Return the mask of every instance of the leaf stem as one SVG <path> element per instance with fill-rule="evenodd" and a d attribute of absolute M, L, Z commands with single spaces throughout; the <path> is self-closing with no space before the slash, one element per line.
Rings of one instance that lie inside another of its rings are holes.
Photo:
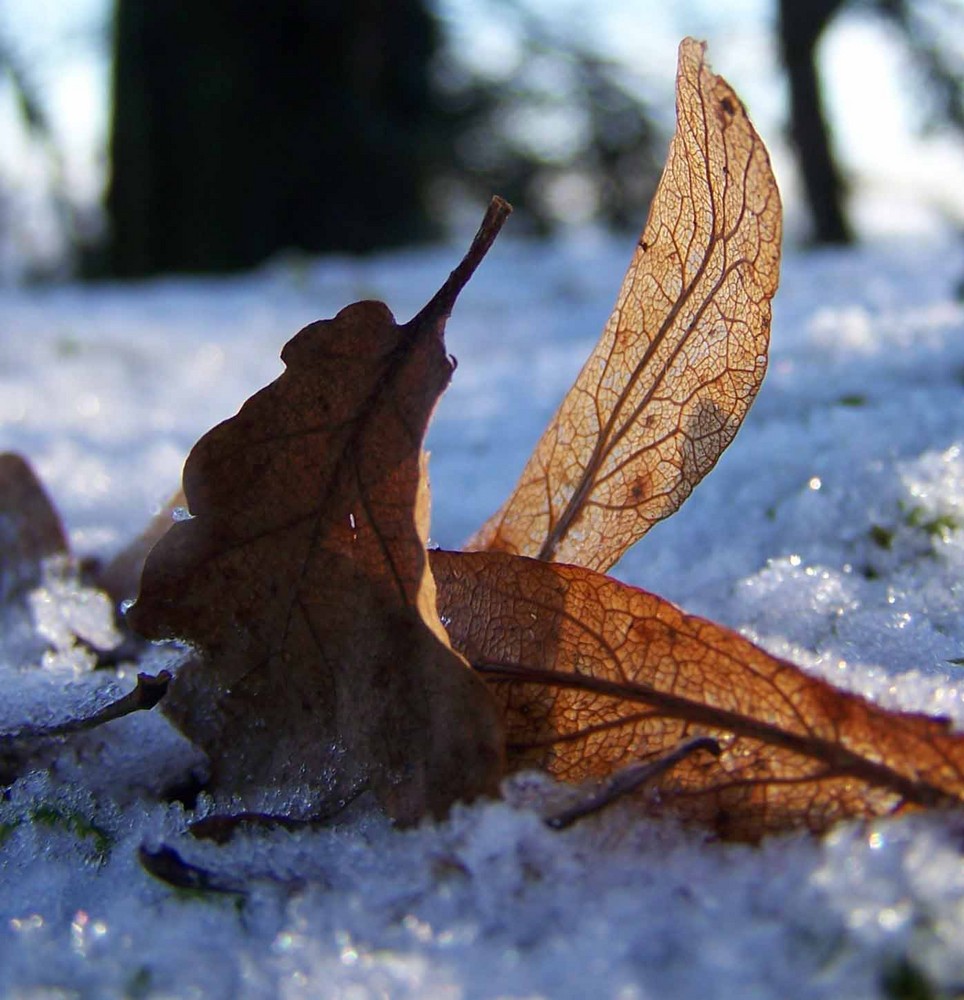
<path fill-rule="evenodd" d="M 718 757 L 721 752 L 720 744 L 711 737 L 701 736 L 680 743 L 676 748 L 652 761 L 642 761 L 631 764 L 617 771 L 588 797 L 563 811 L 545 819 L 546 825 L 557 830 L 564 829 L 583 817 L 597 812 L 619 799 L 637 790 L 648 781 L 660 776 L 690 755 L 702 749 Z"/>
<path fill-rule="evenodd" d="M 87 730 L 141 710 L 150 710 L 159 702 L 166 692 L 172 675 L 167 671 L 161 671 L 156 677 L 145 673 L 138 673 L 136 687 L 127 694 L 107 705 L 91 716 L 71 720 L 48 727 L 26 727 L 14 733 L 0 734 L 0 747 L 5 743 L 44 739 L 68 735 L 72 733 Z"/>
<path fill-rule="evenodd" d="M 439 290 L 409 324 L 414 326 L 423 322 L 445 320 L 451 313 L 457 298 L 491 247 L 512 211 L 512 206 L 498 195 L 491 200 L 478 230 L 467 252 Z"/>

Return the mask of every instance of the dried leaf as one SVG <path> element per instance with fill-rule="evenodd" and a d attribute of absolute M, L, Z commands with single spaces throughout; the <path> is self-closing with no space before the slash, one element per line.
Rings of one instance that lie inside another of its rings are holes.
<path fill-rule="evenodd" d="M 677 85 L 678 126 L 648 220 L 603 335 L 529 460 L 514 493 L 469 544 L 469 548 L 498 550 L 606 570 L 656 522 L 675 511 L 732 440 L 757 391 L 765 370 L 770 320 L 770 302 L 778 283 L 781 213 L 779 197 L 765 149 L 733 89 L 705 66 L 703 44 L 687 38 L 680 46 Z"/>
<path fill-rule="evenodd" d="M 57 512 L 29 464 L 19 454 L 0 454 L 0 606 L 23 595 L 41 584 L 41 563 L 51 556 L 68 554 L 68 546 L 65 534 Z"/>
<path fill-rule="evenodd" d="M 421 449 L 426 423 L 455 366 L 444 350 L 443 329 L 456 297 L 484 255 L 509 211 L 504 202 L 495 201 L 467 256 L 432 301 L 409 323 L 399 326 L 383 303 L 357 302 L 328 321 L 311 324 L 292 339 L 282 353 L 288 370 L 197 443 L 184 466 L 184 490 L 192 517 L 174 524 L 147 556 L 139 597 L 129 616 L 133 628 L 150 638 L 180 638 L 200 649 L 203 658 L 178 672 L 164 705 L 168 715 L 211 757 L 214 788 L 242 794 L 258 786 L 312 788 L 323 806 L 371 787 L 392 817 L 407 823 L 428 812 L 440 814 L 456 799 L 493 791 L 501 769 L 501 730 L 495 706 L 481 679 L 452 651 L 435 612 L 433 583 L 425 551 L 428 495 Z"/>
<path fill-rule="evenodd" d="M 803 827 L 820 832 L 839 819 L 886 814 L 904 806 L 960 805 L 964 797 L 964 736 L 952 733 L 946 720 L 889 711 L 810 676 L 718 624 L 686 614 L 663 599 L 584 568 L 547 563 L 501 553 L 435 552 L 430 555 L 439 590 L 439 611 L 455 646 L 488 680 L 505 713 L 509 768 L 540 767 L 569 782 L 604 777 L 625 764 L 670 752 L 684 739 L 701 735 L 716 738 L 723 749 L 718 760 L 704 753 L 686 758 L 661 781 L 649 810 L 664 810 L 712 827 L 725 836 L 753 840 L 767 833 Z"/>

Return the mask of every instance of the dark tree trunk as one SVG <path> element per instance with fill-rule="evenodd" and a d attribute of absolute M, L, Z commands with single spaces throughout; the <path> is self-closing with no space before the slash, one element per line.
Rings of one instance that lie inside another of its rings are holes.
<path fill-rule="evenodd" d="M 202 0 L 117 0 L 111 157 L 109 272 L 123 277 L 170 271 L 219 271 L 249 267 L 282 249 L 361 252 L 430 236 L 425 207 L 425 159 L 434 126 L 429 71 L 437 42 L 436 25 L 421 0 Z"/>
<path fill-rule="evenodd" d="M 791 102 L 791 134 L 800 166 L 814 229 L 814 238 L 818 243 L 841 244 L 851 242 L 852 236 L 843 206 L 844 186 L 832 154 L 829 129 L 824 115 L 815 58 L 816 46 L 824 29 L 844 0 L 780 0 L 780 34 L 782 58 L 788 76 Z"/>

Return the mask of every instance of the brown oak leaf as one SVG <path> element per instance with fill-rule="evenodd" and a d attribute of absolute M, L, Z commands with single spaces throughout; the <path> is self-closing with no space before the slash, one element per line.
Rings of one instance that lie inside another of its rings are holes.
<path fill-rule="evenodd" d="M 439 611 L 454 645 L 486 677 L 504 710 L 509 770 L 536 767 L 570 782 L 603 778 L 631 762 L 661 757 L 692 736 L 713 736 L 721 744 L 721 756 L 695 755 L 674 766 L 645 805 L 650 812 L 666 811 L 711 827 L 724 836 L 754 840 L 766 833 L 804 827 L 818 832 L 839 819 L 886 814 L 900 807 L 944 805 L 964 801 L 964 737 L 950 731 L 948 721 L 887 710 L 808 675 L 790 662 L 774 657 L 727 628 L 684 612 L 660 597 L 582 567 L 548 563 L 501 553 L 434 552 L 430 555 L 439 593 Z"/>
<path fill-rule="evenodd" d="M 245 797 L 258 788 L 310 788 L 317 806 L 328 807 L 368 786 L 393 818 L 408 823 L 428 812 L 442 814 L 454 800 L 494 791 L 502 766 L 502 734 L 496 707 L 483 682 L 451 648 L 436 615 L 433 582 L 426 555 L 428 496 L 422 441 L 428 419 L 454 368 L 443 340 L 444 324 L 460 291 L 488 249 L 510 209 L 496 199 L 467 255 L 432 301 L 410 322 L 398 326 L 385 304 L 358 302 L 327 321 L 310 324 L 292 339 L 281 354 L 287 371 L 194 445 L 182 480 L 191 518 L 175 522 L 147 556 L 139 596 L 128 619 L 146 638 L 181 638 L 197 648 L 201 656 L 177 672 L 163 709 L 211 758 L 213 788 Z"/>
<path fill-rule="evenodd" d="M 706 66 L 703 44 L 687 38 L 680 46 L 677 82 L 677 128 L 645 228 L 602 336 L 533 453 L 513 494 L 467 546 L 472 549 L 492 549 L 606 570 L 656 522 L 674 512 L 729 445 L 754 398 L 765 371 L 770 322 L 770 301 L 778 285 L 781 224 L 780 199 L 764 146 L 732 88 Z"/>

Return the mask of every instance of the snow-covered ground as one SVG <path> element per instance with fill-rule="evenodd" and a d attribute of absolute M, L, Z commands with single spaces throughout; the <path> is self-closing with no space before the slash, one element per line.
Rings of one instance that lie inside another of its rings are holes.
<path fill-rule="evenodd" d="M 449 821 L 399 833 L 365 809 L 324 830 L 246 832 L 222 847 L 184 835 L 192 814 L 160 797 L 198 762 L 193 750 L 154 711 L 119 720 L 51 751 L 0 800 L 0 994 L 21 997 L 617 997 L 621 998 L 924 997 L 964 990 L 964 817 L 917 816 L 840 827 L 821 840 L 802 835 L 771 839 L 758 848 L 717 843 L 692 830 L 631 818 L 619 809 L 556 834 L 522 803 L 539 779 L 515 780 L 504 801 L 457 808 Z M 746 424 L 723 459 L 685 506 L 624 557 L 615 574 L 742 631 L 778 654 L 886 703 L 964 718 L 964 247 L 939 242 L 789 257 L 775 308 L 770 372 Z M 441 284 L 462 246 L 357 261 L 288 261 L 243 279 L 1 292 L 0 297 L 0 448 L 29 455 L 64 516 L 76 552 L 107 555 L 138 531 L 175 485 L 192 441 L 280 371 L 279 349 L 303 325 L 359 298 L 381 298 L 404 320 Z M 600 331 L 633 245 L 600 237 L 531 245 L 503 236 L 464 293 L 449 324 L 448 343 L 461 364 L 431 428 L 434 542 L 457 546 L 497 505 Z M 7 611 L 0 632 L 0 732 L 71 716 L 131 686 L 135 671 L 165 665 L 162 649 L 117 670 L 96 670 L 74 630 L 105 645 L 110 616 L 94 594 L 53 579 L 32 598 L 33 622 Z M 137 850 L 164 844 L 213 873 L 228 893 L 175 890 L 142 870 Z"/>

